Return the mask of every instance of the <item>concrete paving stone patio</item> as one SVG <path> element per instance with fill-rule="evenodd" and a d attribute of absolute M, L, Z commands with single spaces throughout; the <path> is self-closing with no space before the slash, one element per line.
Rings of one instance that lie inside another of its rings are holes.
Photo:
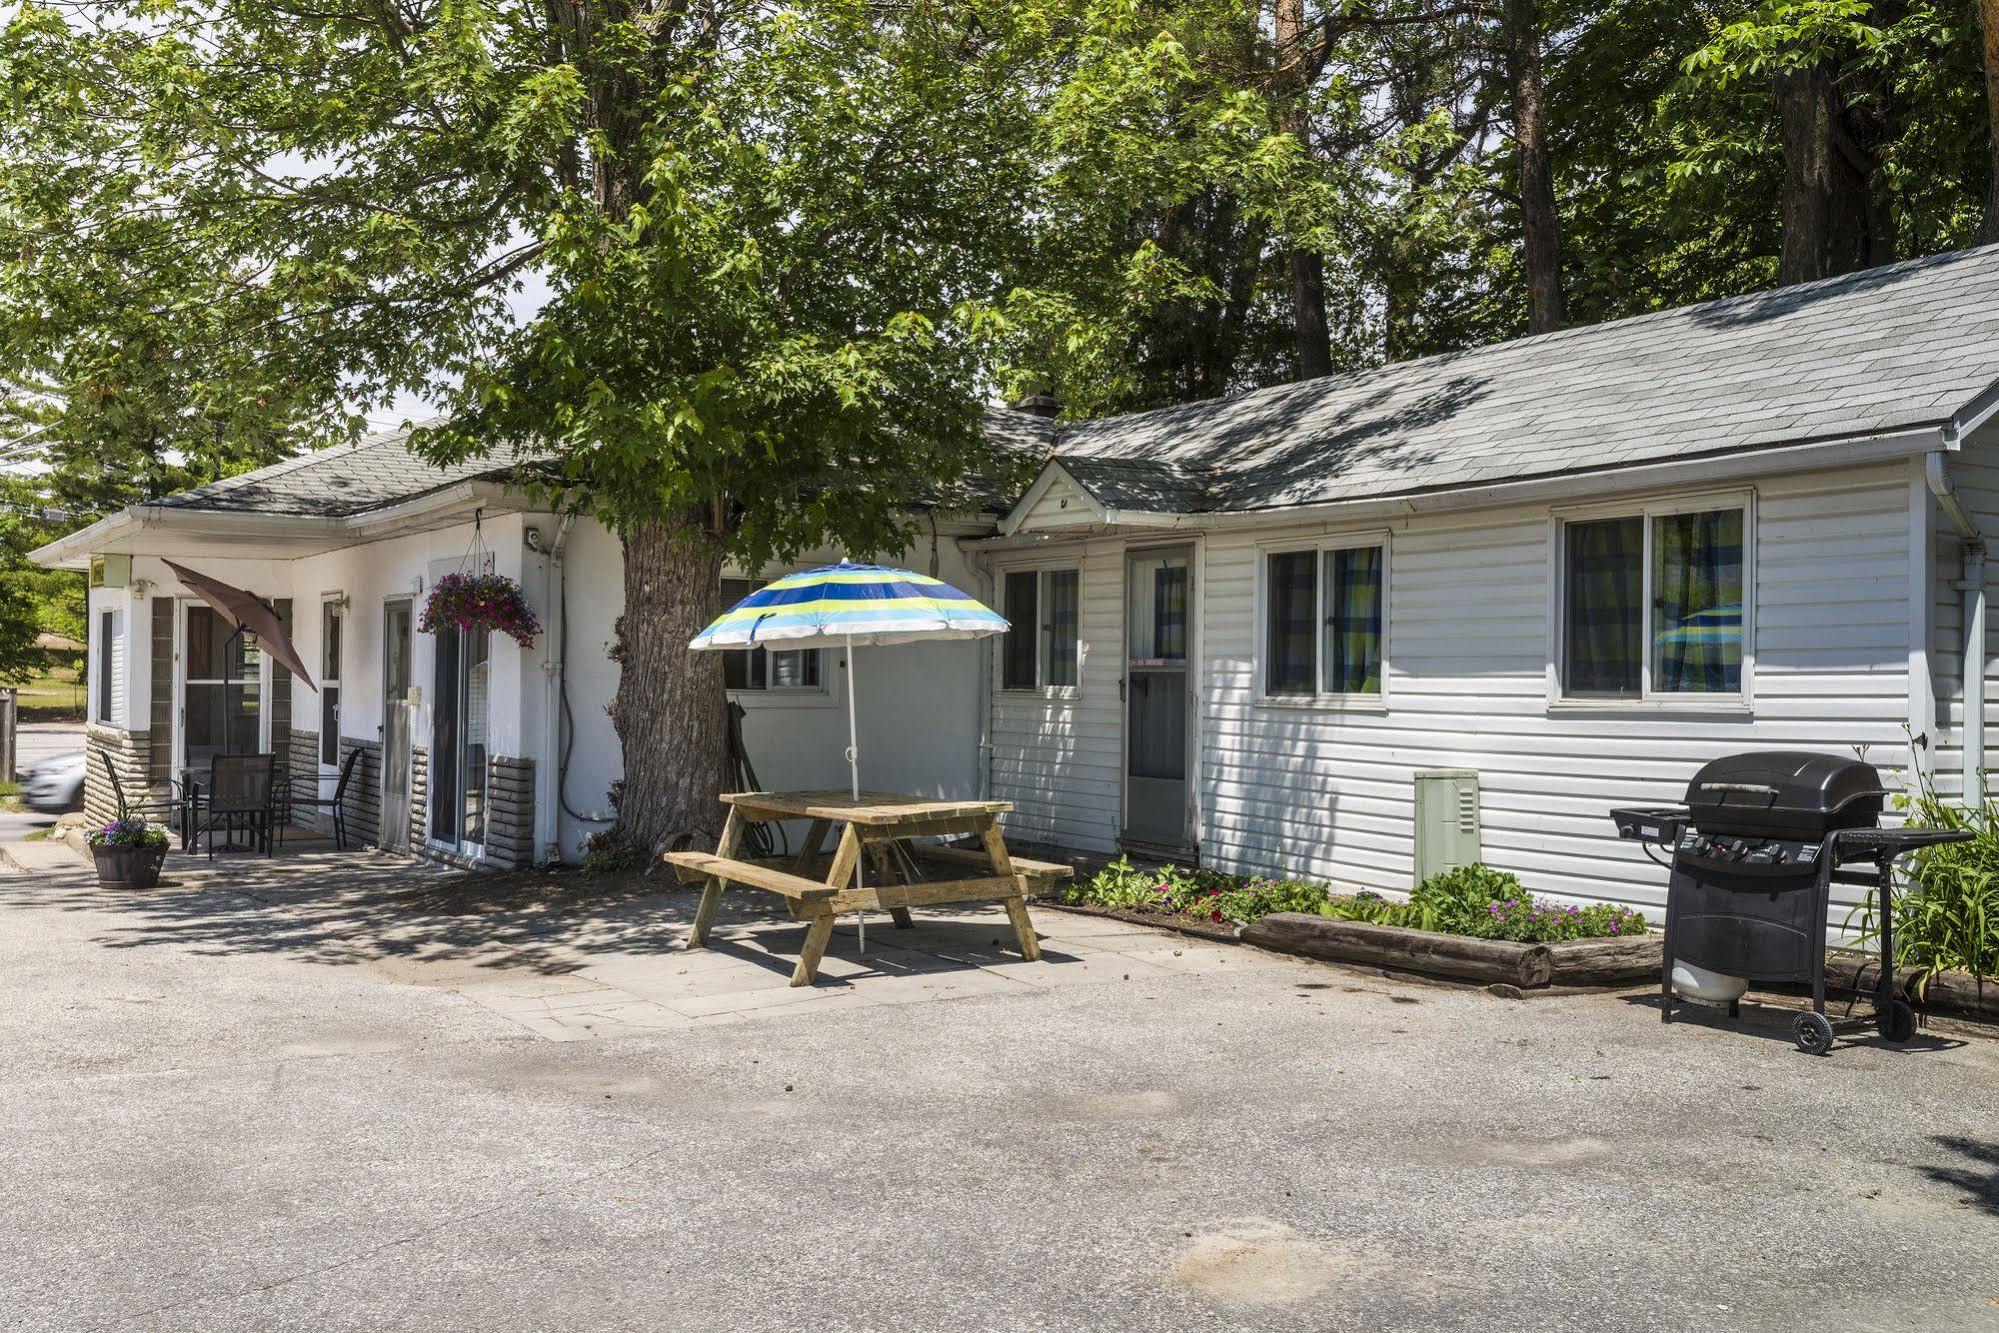
<path fill-rule="evenodd" d="M 0 876 L 0 1326 L 9 1329 L 683 1329 L 687 1330 L 1999 1328 L 1999 1042 L 1941 1026 L 1902 1050 L 1858 1040 L 1817 1061 L 1790 1048 L 1782 1012 L 1663 1028 L 1645 992 L 1505 1001 L 1038 908 L 1042 962 L 1009 953 L 999 912 L 919 913 L 917 930 L 840 928 L 819 988 L 787 986 L 801 926 L 733 902 L 708 951 L 680 951 L 693 895 L 674 891 L 465 911 L 442 892 L 467 881 L 386 857 L 171 862 L 173 883 L 152 894 L 110 894 L 79 874 Z"/>

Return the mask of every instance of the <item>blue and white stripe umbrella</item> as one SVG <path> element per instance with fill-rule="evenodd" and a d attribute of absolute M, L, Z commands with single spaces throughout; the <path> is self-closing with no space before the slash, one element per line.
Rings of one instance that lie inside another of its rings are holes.
<path fill-rule="evenodd" d="M 982 603 L 942 580 L 901 569 L 843 562 L 785 576 L 754 592 L 716 620 L 689 644 L 696 651 L 778 646 L 788 649 L 841 643 L 847 648 L 847 684 L 850 742 L 847 752 L 853 799 L 859 800 L 858 756 L 854 700 L 854 646 L 979 638 L 1005 632 L 1009 622 Z"/>

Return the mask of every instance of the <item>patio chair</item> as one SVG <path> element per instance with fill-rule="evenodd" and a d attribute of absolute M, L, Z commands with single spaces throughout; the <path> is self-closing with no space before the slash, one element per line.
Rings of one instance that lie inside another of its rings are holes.
<path fill-rule="evenodd" d="M 329 798 L 318 795 L 320 779 L 316 776 L 293 776 L 287 785 L 282 800 L 282 823 L 288 826 L 295 808 L 330 809 L 336 849 L 345 851 L 346 823 L 344 803 L 365 750 L 358 746 L 351 750 L 341 767 L 333 794 Z M 301 789 L 311 794 L 300 795 Z"/>
<path fill-rule="evenodd" d="M 177 825 L 182 838 L 182 850 L 187 851 L 191 847 L 192 833 L 189 807 L 193 786 L 169 779 L 170 794 L 161 796 L 147 791 L 136 801 L 128 798 L 109 752 L 101 748 L 94 750 L 109 780 L 119 818 L 143 817 L 157 815 L 166 817 L 163 822 Z"/>
<path fill-rule="evenodd" d="M 213 860 L 216 828 L 222 827 L 232 844 L 237 820 L 246 822 L 252 839 L 250 849 L 272 855 L 272 834 L 276 804 L 276 755 L 267 753 L 248 755 L 218 755 L 212 760 L 208 786 L 198 797 L 200 829 L 208 834 L 208 856 Z"/>

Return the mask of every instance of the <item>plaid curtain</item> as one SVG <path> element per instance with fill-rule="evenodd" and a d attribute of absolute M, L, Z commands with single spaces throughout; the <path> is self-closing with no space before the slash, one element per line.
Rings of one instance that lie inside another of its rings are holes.
<path fill-rule="evenodd" d="M 1048 650 L 1048 684 L 1052 686 L 1072 686 L 1078 684 L 1079 617 L 1079 570 L 1054 570 L 1047 574 L 1048 623 L 1050 636 Z"/>
<path fill-rule="evenodd" d="M 1312 694 L 1312 664 L 1316 591 L 1316 553 L 1305 551 L 1269 555 L 1267 563 L 1267 612 L 1266 693 L 1273 695 Z"/>
<path fill-rule="evenodd" d="M 1382 550 L 1375 546 L 1326 552 L 1325 575 L 1327 587 L 1323 689 L 1330 694 L 1379 693 L 1382 620 Z"/>
<path fill-rule="evenodd" d="M 1154 570 L 1154 656 L 1169 661 L 1185 660 L 1187 653 L 1186 635 L 1188 580 L 1188 569 L 1184 566 L 1162 566 Z"/>
<path fill-rule="evenodd" d="M 1656 616 L 1653 641 L 1653 683 L 1656 690 L 1674 692 L 1735 692 L 1740 690 L 1743 547 L 1743 513 L 1737 509 L 1665 516 L 1655 521 L 1653 587 Z"/>
<path fill-rule="evenodd" d="M 1568 693 L 1628 697 L 1640 694 L 1643 608 L 1643 518 L 1631 517 L 1569 524 L 1565 530 L 1566 565 L 1565 682 Z"/>

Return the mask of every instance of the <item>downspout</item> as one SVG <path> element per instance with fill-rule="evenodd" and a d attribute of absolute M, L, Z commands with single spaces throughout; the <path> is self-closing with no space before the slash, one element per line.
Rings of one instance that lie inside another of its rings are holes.
<path fill-rule="evenodd" d="M 1942 451 L 1926 454 L 1925 473 L 1927 484 L 1960 539 L 1961 575 L 1955 586 L 1962 598 L 1963 647 L 1960 656 L 1964 720 L 1961 741 L 1961 797 L 1967 808 L 1976 808 L 1984 802 L 1985 706 L 1986 645 L 1985 537 L 1955 491 Z"/>
<path fill-rule="evenodd" d="M 562 695 L 566 648 L 566 590 L 564 564 L 566 544 L 575 520 L 573 513 L 561 516 L 549 553 L 549 625 L 545 627 L 544 689 L 542 755 L 538 764 L 537 829 L 542 864 L 562 861 L 560 838 L 562 766 Z"/>
<path fill-rule="evenodd" d="M 979 648 L 979 728 L 976 765 L 977 800 L 991 800 L 993 749 L 992 735 L 993 715 L 993 651 L 991 643 L 985 640 L 975 640 Z M 973 594 L 990 607 L 993 596 L 993 576 L 984 552 L 960 538 L 957 542 L 960 550 L 968 556 L 968 565 L 978 576 L 979 587 Z"/>

